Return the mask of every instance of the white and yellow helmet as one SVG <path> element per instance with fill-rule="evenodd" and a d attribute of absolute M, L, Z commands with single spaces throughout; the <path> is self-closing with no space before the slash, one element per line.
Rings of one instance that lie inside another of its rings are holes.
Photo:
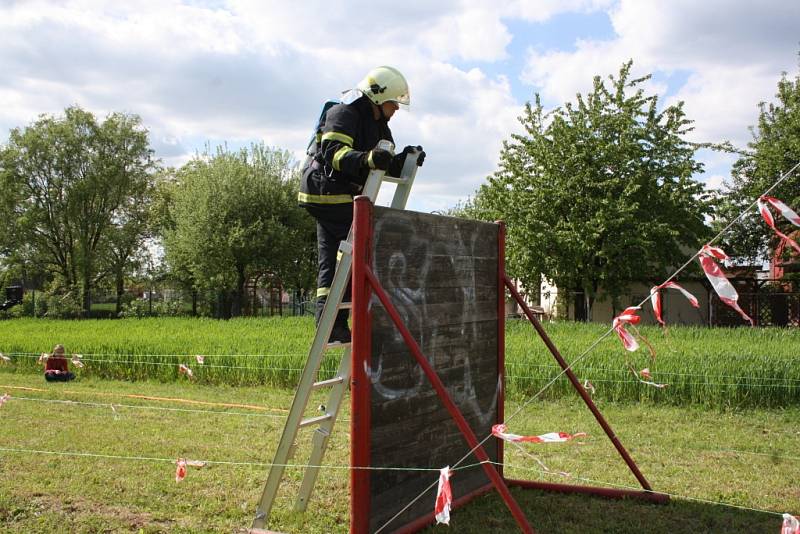
<path fill-rule="evenodd" d="M 388 101 L 393 101 L 405 107 L 410 106 L 410 94 L 407 82 L 405 78 L 397 69 L 387 66 L 380 66 L 370 71 L 359 83 L 356 88 L 378 106 Z"/>

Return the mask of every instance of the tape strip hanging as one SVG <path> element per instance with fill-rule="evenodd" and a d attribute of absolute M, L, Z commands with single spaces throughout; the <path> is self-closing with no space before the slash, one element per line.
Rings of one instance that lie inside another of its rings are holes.
<path fill-rule="evenodd" d="M 12 397 L 7 393 L 1 396 L 0 397 L 0 407 Z"/>
<path fill-rule="evenodd" d="M 186 374 L 188 378 L 193 378 L 193 373 L 191 369 L 186 365 L 184 364 L 180 364 L 179 367 L 179 374 Z"/>
<path fill-rule="evenodd" d="M 656 320 L 663 326 L 667 326 L 662 317 L 662 307 L 660 289 L 675 289 L 681 292 L 687 299 L 694 308 L 699 308 L 699 303 L 697 298 L 687 290 L 675 282 L 669 281 L 660 285 L 652 287 L 650 292 L 651 302 Z"/>
<path fill-rule="evenodd" d="M 627 307 L 620 315 L 619 315 L 613 319 L 612 324 L 613 328 L 622 342 L 625 349 L 632 352 L 638 350 L 639 345 L 634 336 L 625 329 L 625 325 L 634 325 L 639 323 L 641 319 L 636 313 L 640 308 L 639 306 Z"/>
<path fill-rule="evenodd" d="M 78 368 L 84 368 L 84 364 L 82 361 L 83 355 L 81 354 L 72 354 L 71 361 L 72 364 Z"/>
<path fill-rule="evenodd" d="M 657 383 L 653 381 L 651 372 L 648 367 L 641 370 L 637 373 L 634 368 L 631 367 L 631 370 L 636 377 L 638 381 L 646 385 L 661 389 L 667 388 L 670 384 L 662 383 Z"/>
<path fill-rule="evenodd" d="M 175 478 L 176 482 L 180 482 L 185 479 L 187 472 L 187 464 L 185 459 L 179 458 L 176 462 L 177 468 L 176 466 L 176 471 Z"/>
<path fill-rule="evenodd" d="M 722 249 L 705 244 L 701 250 L 699 257 L 700 264 L 709 281 L 722 302 L 735 310 L 746 320 L 753 326 L 755 322 L 746 314 L 738 304 L 738 294 L 734 287 L 729 281 L 727 277 L 715 260 L 725 260 L 729 259 Z"/>
<path fill-rule="evenodd" d="M 450 482 L 451 471 L 449 465 L 440 470 L 440 474 L 434 511 L 437 524 L 442 523 L 449 526 L 450 515 L 450 511 L 452 503 L 452 492 Z"/>
<path fill-rule="evenodd" d="M 507 433 L 507 426 L 504 424 L 497 424 L 492 426 L 492 435 L 505 441 L 515 443 L 521 442 L 542 443 L 548 443 L 565 442 L 578 437 L 586 436 L 588 434 L 581 432 L 582 433 L 571 434 L 563 432 L 553 432 L 535 436 L 523 436 L 511 433 Z"/>
<path fill-rule="evenodd" d="M 781 534 L 800 534 L 800 520 L 796 517 L 789 514 L 783 514 L 783 522 L 781 530 Z"/>
<path fill-rule="evenodd" d="M 796 213 L 788 206 L 776 198 L 764 195 L 758 199 L 758 207 L 761 214 L 766 223 L 780 238 L 791 246 L 800 254 L 800 246 L 797 242 L 778 230 L 771 212 L 767 204 L 771 205 L 775 208 L 789 221 L 796 226 L 800 227 L 800 216 Z"/>

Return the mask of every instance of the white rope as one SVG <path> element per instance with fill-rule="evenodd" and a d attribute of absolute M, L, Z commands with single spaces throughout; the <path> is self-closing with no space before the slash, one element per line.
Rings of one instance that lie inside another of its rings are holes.
<path fill-rule="evenodd" d="M 308 356 L 306 352 L 271 353 L 255 354 L 238 353 L 234 354 L 218 354 L 212 353 L 206 354 L 202 353 L 184 354 L 163 354 L 131 353 L 122 353 L 118 352 L 110 353 L 92 353 L 75 351 L 71 354 L 80 354 L 83 356 L 116 356 L 165 358 L 163 357 L 178 358 L 184 358 L 194 360 L 198 354 L 207 358 L 222 357 L 232 357 L 236 358 L 241 357 L 245 358 L 252 357 L 271 357 L 282 358 L 303 357 Z M 24 352 L 17 351 L 13 352 L 3 352 L 7 355 L 33 356 L 37 357 L 44 353 L 49 354 L 49 351 L 35 352 Z"/>
<path fill-rule="evenodd" d="M 198 413 L 228 416 L 260 417 L 264 418 L 285 419 L 285 415 L 251 413 L 241 412 L 226 412 L 214 410 L 190 409 L 140 405 L 135 405 L 112 403 L 99 403 L 57 399 L 49 399 L 37 398 L 14 396 L 10 396 L 9 401 L 15 401 L 19 400 L 33 402 L 54 403 L 78 406 L 96 407 L 109 408 L 113 410 L 120 408 L 139 409 L 146 410 L 191 413 Z"/>
<path fill-rule="evenodd" d="M 281 464 L 258 462 L 207 460 L 198 460 L 193 458 L 191 460 L 211 465 L 223 465 L 267 467 L 302 468 L 311 468 L 345 470 L 388 471 L 422 471 L 439 472 L 441 468 L 395 467 L 359 467 L 323 464 L 319 465 L 307 464 Z M 56 456 L 75 457 L 139 461 L 147 461 L 175 463 L 178 458 L 171 458 L 117 455 L 67 451 L 55 451 L 31 449 L 0 447 L 0 451 L 5 452 L 25 454 L 43 454 Z M 461 469 L 471 468 L 475 466 L 465 466 Z"/>
<path fill-rule="evenodd" d="M 773 388 L 796 389 L 800 389 L 800 384 L 751 384 L 739 382 L 735 383 L 717 382 L 681 382 L 668 385 L 671 387 L 694 386 L 716 386 L 756 388 Z M 628 380 L 596 379 L 590 379 L 590 383 L 628 383 L 635 384 L 635 382 Z M 541 377 L 511 375 L 507 375 L 508 378 L 517 378 L 536 379 Z M 658 373 L 654 371 L 652 373 L 659 376 L 667 373 Z M 714 376 L 709 376 L 709 378 L 718 378 Z M 704 375 L 695 375 L 699 377 Z M 630 374 L 630 370 L 626 371 Z"/>

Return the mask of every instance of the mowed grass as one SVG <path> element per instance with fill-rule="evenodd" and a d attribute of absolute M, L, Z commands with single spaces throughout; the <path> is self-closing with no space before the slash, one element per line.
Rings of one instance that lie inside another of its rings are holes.
<path fill-rule="evenodd" d="M 83 353 L 86 367 L 78 372 L 81 376 L 131 380 L 185 381 L 178 364 L 190 365 L 199 384 L 294 386 L 299 379 L 313 334 L 313 320 L 308 317 L 272 317 L 223 321 L 183 318 L 66 321 L 23 319 L 0 322 L 0 351 L 13 358 L 6 367 L 22 373 L 34 373 L 39 353 L 49 352 L 56 343 L 64 344 L 68 353 Z M 607 325 L 562 322 L 543 325 L 568 362 L 576 362 L 573 369 L 581 381 L 589 380 L 595 388 L 595 399 L 619 401 L 649 401 L 674 405 L 697 404 L 713 407 L 786 407 L 800 404 L 800 328 L 729 328 L 671 327 L 667 332 L 650 326 L 640 329 L 656 351 L 653 360 L 644 346 L 636 353 L 625 352 L 615 334 L 606 335 L 587 355 L 583 354 L 609 330 Z M 524 398 L 537 394 L 562 372 L 529 323 L 513 319 L 507 324 L 506 345 L 507 388 L 510 396 Z M 572 394 L 571 386 L 561 378 L 540 394 L 546 399 L 558 399 Z M 642 384 L 632 375 L 630 367 L 638 371 L 648 367 L 655 382 L 669 384 L 662 390 Z M 339 355 L 326 357 L 319 376 L 327 378 L 336 371 Z M 205 365 L 197 364 L 195 355 L 205 355 Z"/>
<path fill-rule="evenodd" d="M 244 532 L 251 522 L 294 391 L 269 387 L 233 387 L 195 383 L 123 382 L 84 377 L 70 384 L 48 384 L 38 375 L 0 372 L 0 392 L 13 395 L 0 409 L 0 531 L 14 533 L 49 532 Z M 779 532 L 782 512 L 800 513 L 800 490 L 794 482 L 800 478 L 800 408 L 734 410 L 598 401 L 602 410 L 655 489 L 694 500 L 674 497 L 669 505 L 559 495 L 516 489 L 512 492 L 537 532 L 693 533 L 700 532 Z M 589 436 L 565 444 L 507 446 L 505 473 L 507 477 L 568 483 L 638 487 L 635 480 L 586 408 L 578 400 L 535 400 L 519 411 L 520 401 L 506 402 L 509 430 L 523 435 L 548 431 L 587 432 Z M 302 473 L 299 468 L 288 468 L 269 527 L 287 533 L 335 533 L 348 531 L 348 409 L 341 414 L 308 513 L 301 514 L 291 511 Z M 451 528 L 437 527 L 430 530 L 461 533 L 518 532 L 510 514 L 497 496 L 491 493 L 452 513 Z M 210 462 L 204 468 L 189 467 L 186 479 L 176 484 L 174 460 L 179 457 Z M 302 431 L 293 463 L 305 463 L 311 431 Z M 543 472 L 543 464 L 553 473 L 568 472 L 570 477 Z M 434 493 L 425 496 L 433 509 Z M 55 400 L 78 401 L 66 405 Z"/>

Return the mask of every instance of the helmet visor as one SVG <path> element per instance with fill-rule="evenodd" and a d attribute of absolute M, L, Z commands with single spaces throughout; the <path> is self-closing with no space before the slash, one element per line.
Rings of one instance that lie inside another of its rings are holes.
<path fill-rule="evenodd" d="M 410 96 L 408 92 L 406 92 L 391 100 L 395 102 L 403 109 L 407 111 L 410 109 Z"/>

